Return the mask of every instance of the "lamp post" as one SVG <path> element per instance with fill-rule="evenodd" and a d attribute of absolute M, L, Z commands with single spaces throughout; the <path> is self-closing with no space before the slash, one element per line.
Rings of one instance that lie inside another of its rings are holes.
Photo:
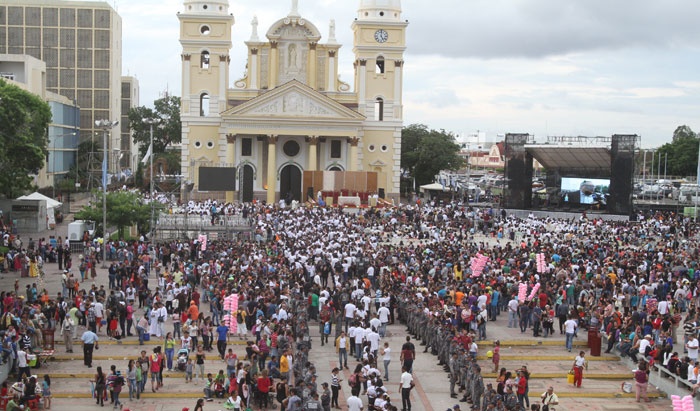
<path fill-rule="evenodd" d="M 149 240 L 153 241 L 153 234 L 155 233 L 154 226 L 154 183 L 153 162 L 154 152 L 153 133 L 154 125 L 158 125 L 162 119 L 154 117 L 155 118 L 147 118 L 143 119 L 144 123 L 149 125 L 150 131 L 150 144 L 148 152 L 149 156 L 150 178 L 150 184 L 149 193 L 151 204 L 151 215 L 149 231 Z"/>
<path fill-rule="evenodd" d="M 102 268 L 106 268 L 106 259 L 107 255 L 106 251 L 107 241 L 106 230 L 107 232 L 106 211 L 107 187 L 108 150 L 108 135 L 111 130 L 119 124 L 119 120 L 111 121 L 103 119 L 95 121 L 96 128 L 102 129 L 103 133 L 103 149 L 102 172 L 103 198 L 103 238 L 102 251 L 103 253 Z"/>

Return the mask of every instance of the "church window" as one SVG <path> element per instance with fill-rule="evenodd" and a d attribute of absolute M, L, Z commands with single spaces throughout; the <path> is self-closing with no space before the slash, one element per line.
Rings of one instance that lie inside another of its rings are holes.
<path fill-rule="evenodd" d="M 383 17 L 384 16 L 384 12 L 382 11 L 378 14 Z"/>
<path fill-rule="evenodd" d="M 387 152 L 388 150 L 388 146 L 386 145 L 382 145 L 380 148 L 381 151 L 383 152 Z"/>
<path fill-rule="evenodd" d="M 288 140 L 290 141 L 285 142 L 283 146 L 283 151 L 287 156 L 291 157 L 295 157 L 300 151 L 300 146 L 297 142 L 293 140 Z"/>
<path fill-rule="evenodd" d="M 376 148 L 374 144 L 370 144 L 368 147 L 368 151 L 373 152 L 377 149 Z"/>
<path fill-rule="evenodd" d="M 379 56 L 376 60 L 376 74 L 384 74 L 385 72 L 385 60 L 383 56 Z"/>
<path fill-rule="evenodd" d="M 210 142 L 207 142 L 207 147 L 210 149 L 214 148 L 214 143 L 212 141 L 208 141 Z"/>
<path fill-rule="evenodd" d="M 201 54 L 200 67 L 203 69 L 208 69 L 210 64 L 210 55 L 208 51 L 203 51 Z"/>
<path fill-rule="evenodd" d="M 384 101 L 382 98 L 378 97 L 375 101 L 375 115 L 374 117 L 376 121 L 383 121 L 384 109 Z"/>
<path fill-rule="evenodd" d="M 201 25 L 200 31 L 202 35 L 209 35 L 211 30 L 209 26 L 207 25 L 203 25 L 202 27 Z"/>
<path fill-rule="evenodd" d="M 242 140 L 241 155 L 244 156 L 252 156 L 252 139 L 250 138 L 243 138 Z"/>
<path fill-rule="evenodd" d="M 331 158 L 337 159 L 341 158 L 341 142 L 338 140 L 332 140 L 330 150 L 331 154 Z"/>
<path fill-rule="evenodd" d="M 210 102 L 210 96 L 206 93 L 202 93 L 200 96 L 200 115 L 201 117 L 205 117 L 209 116 Z"/>

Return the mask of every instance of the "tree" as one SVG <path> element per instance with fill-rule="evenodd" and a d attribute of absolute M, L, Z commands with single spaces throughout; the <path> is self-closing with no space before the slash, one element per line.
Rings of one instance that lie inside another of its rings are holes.
<path fill-rule="evenodd" d="M 143 119 L 159 119 L 160 123 L 153 126 L 153 134 L 154 148 L 153 153 L 157 155 L 164 153 L 167 147 L 173 144 L 177 144 L 181 142 L 180 97 L 168 96 L 154 101 L 154 108 L 150 108 L 143 106 L 133 108 L 129 110 L 128 118 L 131 131 L 132 131 L 134 143 L 140 144 L 140 156 L 143 157 L 147 151 L 150 144 L 150 125 L 145 123 Z"/>
<path fill-rule="evenodd" d="M 39 97 L 5 81 L 0 79 L 0 193 L 9 198 L 14 198 L 31 188 L 32 182 L 31 174 L 36 174 L 44 165 L 48 152 L 48 143 L 47 130 L 52 117 L 49 105 Z"/>
<path fill-rule="evenodd" d="M 107 193 L 107 223 L 117 228 L 119 238 L 124 238 L 124 232 L 126 227 L 136 224 L 142 233 L 148 231 L 150 223 L 151 208 L 151 204 L 145 203 L 143 197 L 138 193 L 130 191 L 115 191 Z M 103 193 L 99 191 L 96 201 L 84 207 L 76 214 L 75 218 L 81 220 L 86 220 L 95 221 L 99 227 L 97 231 L 104 234 L 104 229 L 100 226 L 103 220 L 102 207 L 102 197 Z M 161 207 L 157 207 L 156 216 Z"/>
<path fill-rule="evenodd" d="M 651 162 L 651 172 L 656 172 L 660 169 L 663 173 L 665 169 L 666 175 L 681 177 L 697 175 L 698 159 L 698 153 L 700 141 L 697 134 L 691 130 L 689 126 L 684 125 L 676 128 L 673 134 L 672 142 L 662 145 L 655 154 Z M 667 157 L 670 161 L 666 161 Z"/>
<path fill-rule="evenodd" d="M 402 133 L 401 167 L 413 177 L 415 182 L 414 191 L 421 185 L 433 182 L 434 177 L 442 170 L 456 170 L 463 166 L 463 160 L 458 154 L 461 148 L 455 141 L 454 134 L 442 130 L 438 131 L 430 129 L 424 124 L 413 124 L 403 128 Z"/>
<path fill-rule="evenodd" d="M 696 133 L 692 131 L 690 127 L 686 125 L 682 125 L 677 127 L 673 134 L 673 138 L 672 141 L 676 141 L 678 139 L 692 138 L 696 138 L 698 137 Z"/>

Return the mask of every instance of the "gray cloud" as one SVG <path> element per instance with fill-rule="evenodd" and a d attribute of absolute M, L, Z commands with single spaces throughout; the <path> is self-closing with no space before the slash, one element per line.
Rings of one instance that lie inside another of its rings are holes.
<path fill-rule="evenodd" d="M 614 50 L 631 47 L 666 48 L 696 43 L 700 30 L 696 20 L 700 13 L 700 2 L 684 0 L 657 1 L 653 0 L 619 1 L 587 0 L 581 1 L 529 0 L 451 1 L 445 2 L 457 6 L 459 13 L 447 6 L 433 7 L 408 1 L 404 2 L 405 17 L 413 20 L 408 32 L 410 47 L 409 53 L 455 55 L 461 57 L 489 58 L 510 57 L 538 58 L 547 56 L 597 50 Z"/>

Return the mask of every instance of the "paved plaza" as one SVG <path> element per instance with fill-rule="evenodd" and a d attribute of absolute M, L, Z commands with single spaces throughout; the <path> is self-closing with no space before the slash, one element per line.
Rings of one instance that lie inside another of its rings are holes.
<path fill-rule="evenodd" d="M 651 386 L 652 403 L 636 404 L 633 394 L 622 394 L 621 382 L 632 381 L 630 370 L 616 356 L 605 354 L 600 357 L 589 357 L 588 370 L 584 372 L 583 389 L 576 389 L 565 380 L 575 355 L 564 348 L 564 336 L 557 334 L 549 338 L 533 338 L 531 332 L 521 334 L 519 328 L 507 329 L 507 318 L 501 314 L 498 321 L 489 323 L 487 329 L 488 340 L 479 343 L 479 361 L 484 371 L 484 383 L 495 382 L 496 375 L 492 373 L 493 365 L 485 356 L 495 338 L 501 341 L 501 366 L 511 370 L 526 365 L 532 373 L 530 384 L 530 401 L 534 404 L 549 385 L 553 386 L 561 401 L 556 410 L 608 410 L 612 411 L 669 409 L 672 403 Z M 75 347 L 74 354 L 67 354 L 57 331 L 56 336 L 56 354 L 45 367 L 32 370 L 40 377 L 47 373 L 52 377 L 53 409 L 76 411 L 94 409 L 94 401 L 90 397 L 90 384 L 95 368 L 84 367 L 80 347 Z M 416 342 L 418 354 L 414 367 L 416 388 L 412 393 L 413 411 L 444 410 L 458 404 L 458 400 L 450 398 L 448 374 L 437 363 L 437 358 L 429 353 L 423 353 L 424 347 Z M 184 406 L 193 409 L 197 398 L 203 397 L 202 383 L 185 383 L 184 373 L 172 371 L 164 374 L 164 388 L 154 394 L 148 388 L 139 401 L 128 400 L 128 390 L 126 385 L 121 395 L 125 410 L 181 410 Z M 154 338 L 141 348 L 136 337 L 127 337 L 121 345 L 109 340 L 102 331 L 100 350 L 95 352 L 94 367 L 101 366 L 106 371 L 113 364 L 124 373 L 129 359 L 135 359 L 143 347 L 149 352 L 161 342 Z M 316 365 L 319 383 L 330 380 L 330 371 L 339 362 L 332 344 L 321 347 L 317 326 L 311 326 L 312 347 L 310 358 Z M 388 327 L 389 334 L 386 339 L 395 354 L 390 367 L 390 381 L 386 384 L 394 404 L 400 404 L 398 385 L 400 366 L 398 354 L 406 336 L 406 327 L 398 323 Z M 27 284 L 36 282 L 53 296 L 60 291 L 60 273 L 56 264 L 46 264 L 43 284 L 39 284 L 40 278 L 19 278 L 19 289 L 23 290 Z M 226 366 L 213 351 L 207 358 L 205 370 L 214 374 Z M 10 273 L 1 275 L 0 288 L 12 289 L 20 274 Z M 244 341 L 232 337 L 228 343 L 241 358 L 245 356 Z M 65 236 L 65 222 L 56 229 L 34 237 Z M 223 399 L 205 403 L 204 410 L 223 410 Z M 99 269 L 96 284 L 108 286 L 106 269 Z M 582 332 L 575 342 L 575 349 L 586 349 L 586 335 Z M 340 399 L 341 406 L 349 393 L 349 389 L 344 381 Z M 172 326 L 168 320 L 165 329 L 171 332 Z M 209 313 L 208 304 L 204 303 L 203 312 Z M 87 288 L 93 284 L 87 281 L 82 287 Z M 349 364 L 352 370 L 355 363 L 351 360 Z M 346 370 L 345 381 L 350 374 Z M 82 326 L 77 333 L 82 334 Z M 467 409 L 463 402 L 462 409 Z"/>

